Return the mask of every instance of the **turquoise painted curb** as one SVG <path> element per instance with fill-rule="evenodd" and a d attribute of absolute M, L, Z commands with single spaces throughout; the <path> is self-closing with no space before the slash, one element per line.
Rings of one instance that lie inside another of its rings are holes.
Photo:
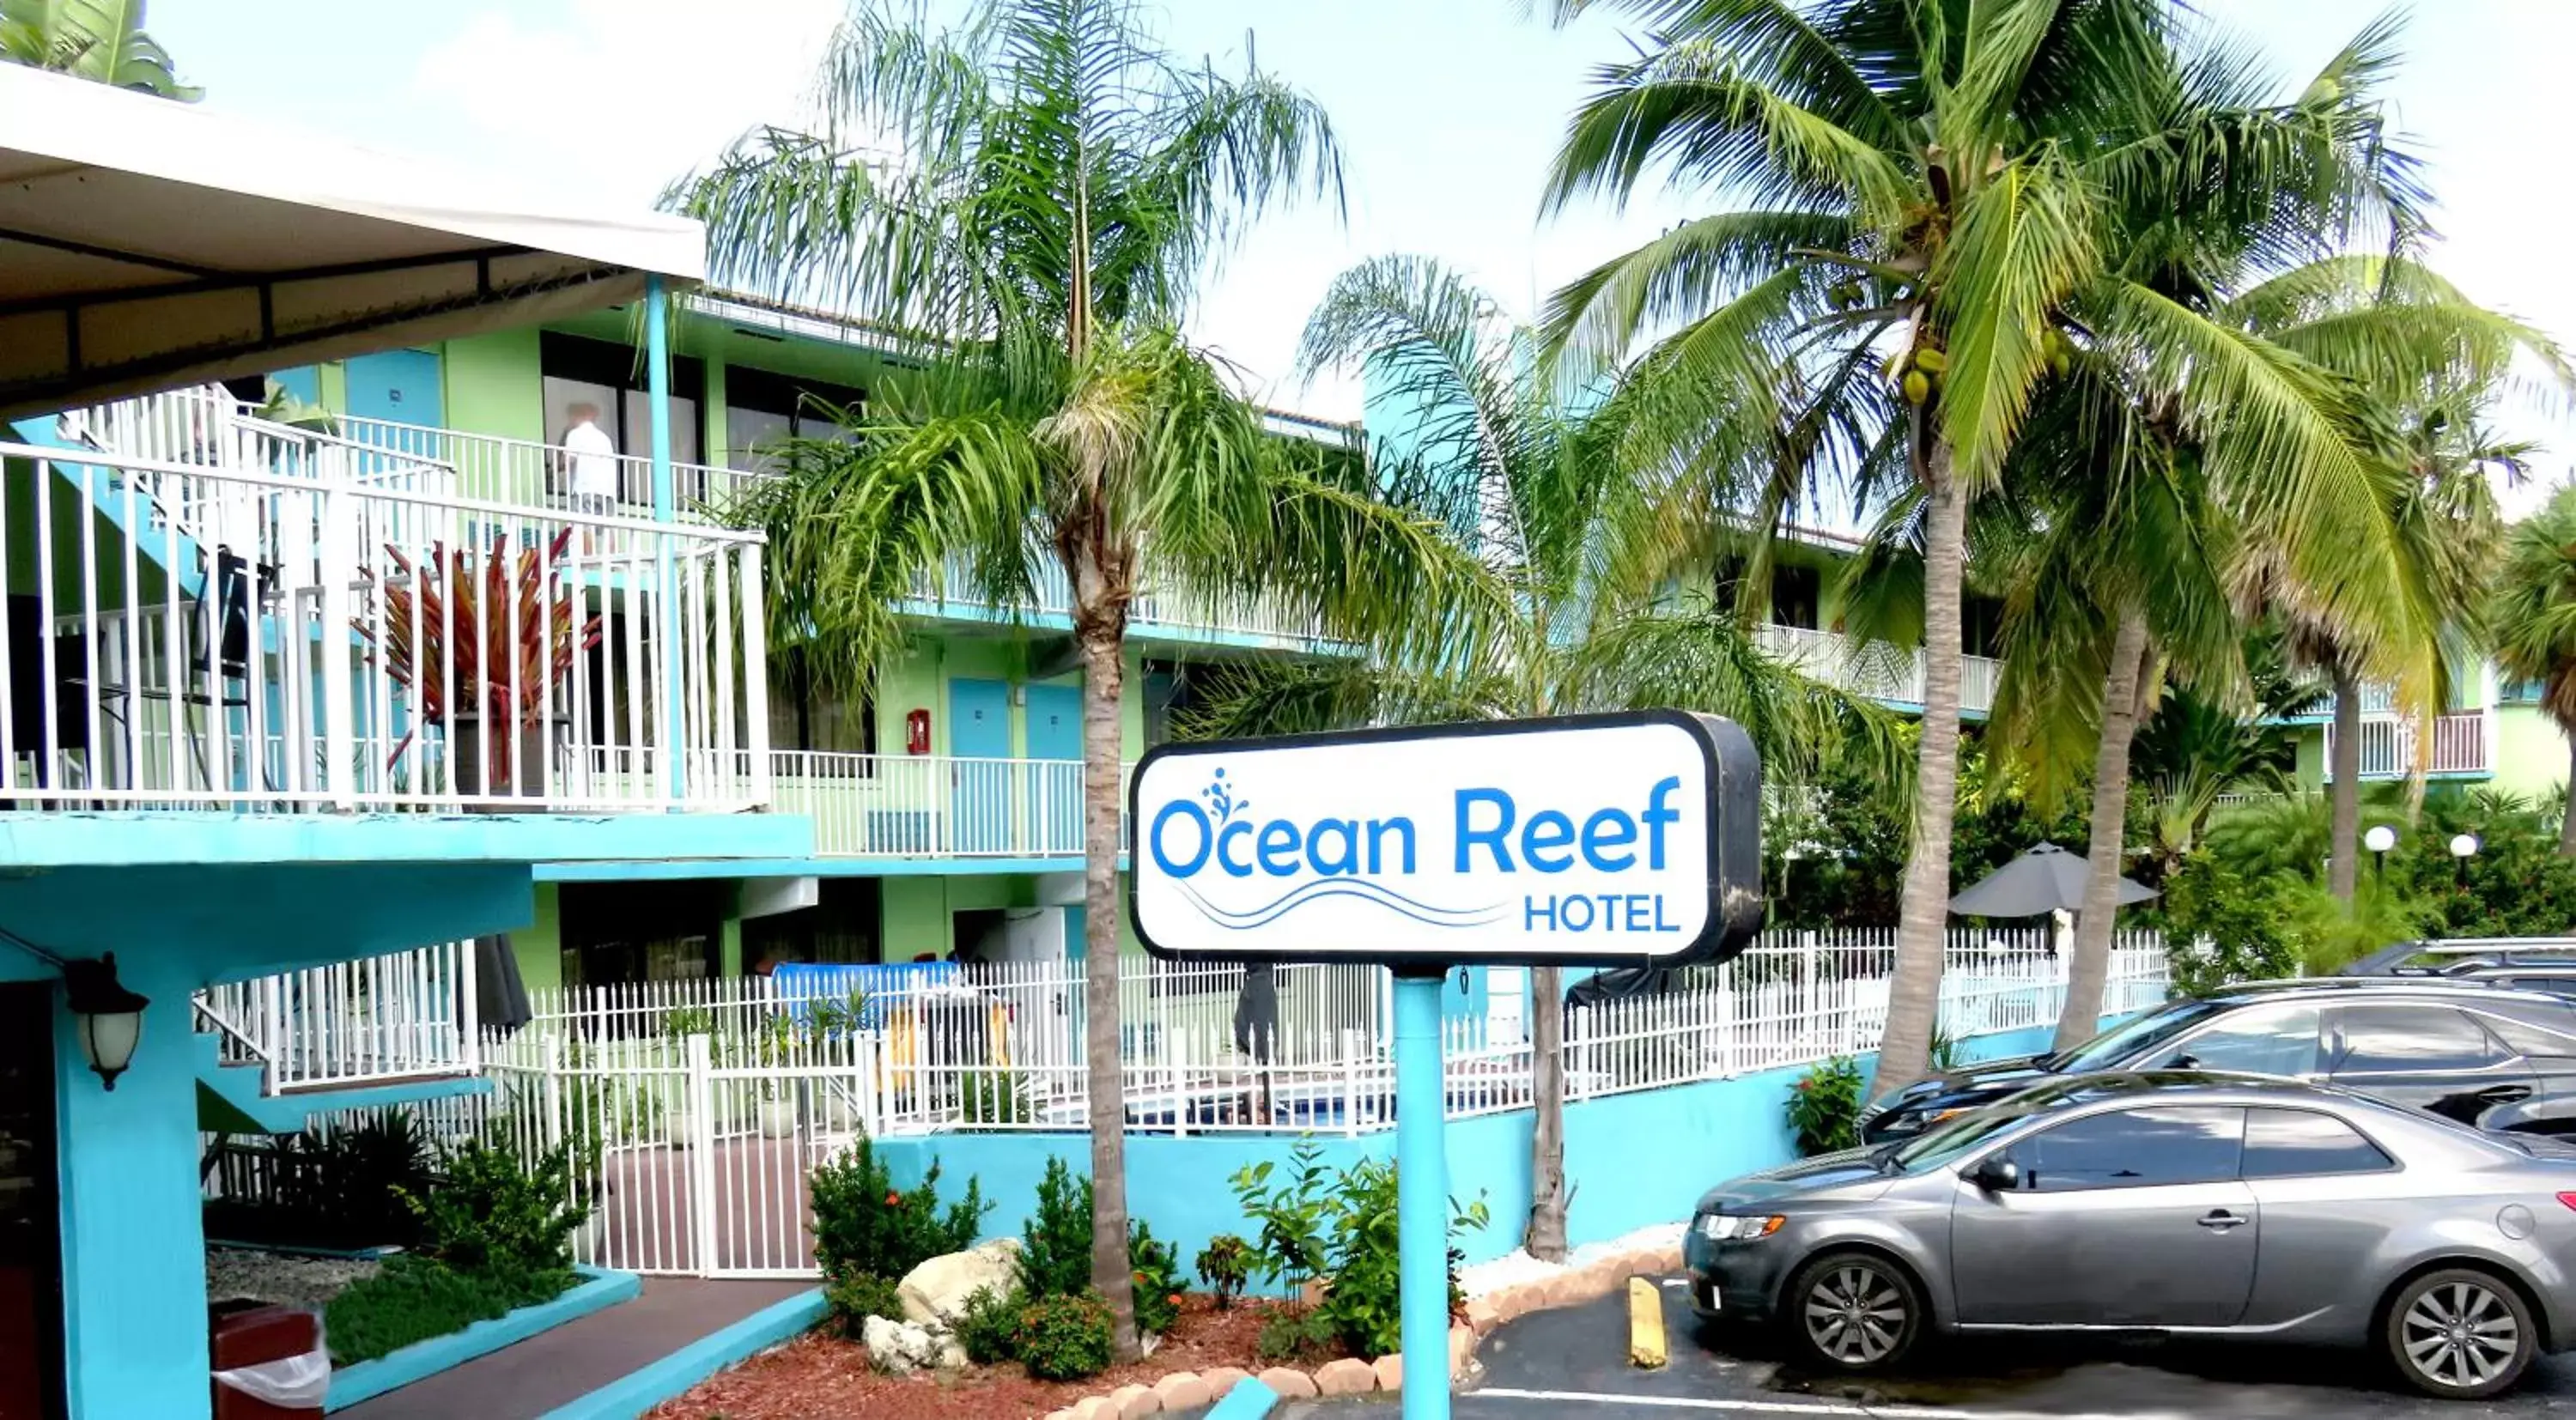
<path fill-rule="evenodd" d="M 1247 1377 L 1230 1390 L 1207 1415 L 1206 1420 L 1264 1420 L 1279 1401 L 1277 1394 L 1256 1377 Z"/>
<path fill-rule="evenodd" d="M 631 1420 L 728 1367 L 805 1332 L 823 1320 L 828 1311 L 821 1288 L 789 1297 L 693 1342 L 573 1402 L 546 1413 L 538 1420 Z"/>
<path fill-rule="evenodd" d="M 327 1393 L 325 1411 L 337 1411 L 413 1383 L 640 1295 L 641 1279 L 636 1274 L 583 1267 L 575 1269 L 590 1279 L 550 1301 L 514 1311 L 500 1318 L 475 1322 L 459 1332 L 419 1342 L 372 1360 L 334 1371 Z"/>

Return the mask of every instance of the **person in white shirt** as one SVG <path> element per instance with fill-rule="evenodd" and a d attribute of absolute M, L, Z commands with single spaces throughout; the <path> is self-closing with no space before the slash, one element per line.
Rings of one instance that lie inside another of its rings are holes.
<path fill-rule="evenodd" d="M 617 451 L 612 440 L 596 423 L 600 411 L 595 404 L 584 402 L 571 405 L 567 411 L 572 423 L 563 436 L 563 446 L 569 454 L 569 486 L 575 511 L 603 515 L 613 513 L 618 489 Z"/>

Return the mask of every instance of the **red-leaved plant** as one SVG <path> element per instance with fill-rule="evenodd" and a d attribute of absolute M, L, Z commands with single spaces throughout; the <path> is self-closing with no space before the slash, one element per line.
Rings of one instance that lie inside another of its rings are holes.
<path fill-rule="evenodd" d="M 505 537 L 495 536 L 488 556 L 455 555 L 435 544 L 424 564 L 416 565 L 390 544 L 386 555 L 408 585 L 387 581 L 382 635 L 364 619 L 353 618 L 353 626 L 379 652 L 392 679 L 412 692 L 418 724 L 447 724 L 455 702 L 446 678 L 450 669 L 470 702 L 481 687 L 480 704 L 465 708 L 482 721 L 483 786 L 488 793 L 509 789 L 517 761 L 513 749 L 518 727 L 535 725 L 548 704 L 548 688 L 568 673 L 575 653 L 600 643 L 600 617 L 574 620 L 579 588 L 548 590 L 575 530 L 565 527 L 544 548 L 528 547 L 511 557 Z M 389 769 L 406 749 L 417 726 L 391 751 Z M 486 647 L 492 652 L 492 666 L 483 664 Z"/>

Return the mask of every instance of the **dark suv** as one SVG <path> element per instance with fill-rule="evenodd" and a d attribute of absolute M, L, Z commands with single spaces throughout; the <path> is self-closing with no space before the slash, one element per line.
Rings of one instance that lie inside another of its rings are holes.
<path fill-rule="evenodd" d="M 2341 973 L 2348 976 L 2389 976 L 2470 980 L 2576 997 L 2576 945 L 2561 939 L 2525 939 L 2508 941 L 2402 943 L 2358 961 Z"/>
<path fill-rule="evenodd" d="M 1986 1063 L 1941 1073 L 1884 1096 L 1864 1110 L 1860 1136 L 1871 1146 L 1910 1137 L 1937 1122 L 2055 1076 L 2134 1070 L 2201 1069 L 2276 1076 L 2339 1085 L 2487 1129 L 2576 1134 L 2576 1001 L 2548 994 L 2436 977 L 2320 978 L 2248 985 L 2167 1003 L 2064 1053 Z"/>

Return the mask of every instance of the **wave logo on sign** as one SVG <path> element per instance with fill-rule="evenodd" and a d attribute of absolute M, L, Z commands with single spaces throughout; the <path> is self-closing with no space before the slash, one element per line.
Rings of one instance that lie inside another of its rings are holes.
<path fill-rule="evenodd" d="M 1147 851 L 1187 901 L 1214 924 L 1236 931 L 1264 927 L 1310 904 L 1329 899 L 1356 900 L 1431 926 L 1468 929 L 1501 920 L 1509 909 L 1505 902 L 1449 908 L 1395 892 L 1373 878 L 1389 872 L 1408 876 L 1416 871 L 1419 847 L 1415 824 L 1404 816 L 1368 820 L 1325 818 L 1303 825 L 1281 818 L 1256 825 L 1249 815 L 1250 804 L 1220 766 L 1196 798 L 1173 799 L 1154 814 L 1147 830 Z M 1276 895 L 1232 907 L 1220 905 L 1205 888 L 1229 897 L 1251 897 L 1266 891 L 1269 884 L 1303 878 Z"/>

